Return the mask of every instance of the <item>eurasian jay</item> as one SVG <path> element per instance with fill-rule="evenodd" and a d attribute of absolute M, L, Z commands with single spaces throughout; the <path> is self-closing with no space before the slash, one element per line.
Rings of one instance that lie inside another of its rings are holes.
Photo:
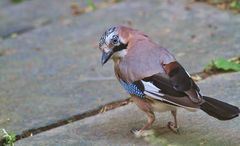
<path fill-rule="evenodd" d="M 177 116 L 177 108 L 183 108 L 190 111 L 196 111 L 196 109 L 200 109 L 212 116 L 220 120 L 229 120 L 238 116 L 240 112 L 239 108 L 224 102 L 208 97 L 201 95 L 199 87 L 194 82 L 186 71 L 169 51 L 155 43 L 146 35 L 136 30 L 122 26 L 115 26 L 117 27 L 112 27 L 105 31 L 100 40 L 99 47 L 102 52 L 101 62 L 103 66 L 110 58 L 114 61 L 114 69 L 116 77 L 124 89 L 130 94 L 133 101 L 140 109 L 146 113 L 148 121 L 140 130 L 131 130 L 135 135 L 139 136 L 143 135 L 145 131 L 151 127 L 155 119 L 154 111 L 160 112 L 171 111 L 175 122 L 169 122 L 167 127 L 176 132 L 178 131 Z"/>

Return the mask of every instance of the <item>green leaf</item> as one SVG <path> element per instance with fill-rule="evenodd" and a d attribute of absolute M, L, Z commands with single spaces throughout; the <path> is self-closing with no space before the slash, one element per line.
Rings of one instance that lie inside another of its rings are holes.
<path fill-rule="evenodd" d="M 230 7 L 236 9 L 240 9 L 240 1 L 236 0 L 235 0 L 230 3 Z"/>
<path fill-rule="evenodd" d="M 96 6 L 94 2 L 92 1 L 94 0 L 87 0 L 87 2 L 88 6 L 92 8 L 92 10 L 96 10 Z"/>
<path fill-rule="evenodd" d="M 240 71 L 240 64 L 235 63 L 225 59 L 221 58 L 214 60 L 213 61 L 213 65 L 212 63 L 213 67 L 214 67 L 218 69 L 221 69 L 227 71 Z"/>
<path fill-rule="evenodd" d="M 12 133 L 8 133 L 5 129 L 2 129 L 4 136 L 3 134 L 4 141 L 3 146 L 14 146 L 14 142 L 16 141 L 16 134 Z"/>
<path fill-rule="evenodd" d="M 11 0 L 13 4 L 14 3 L 20 3 L 26 0 Z"/>

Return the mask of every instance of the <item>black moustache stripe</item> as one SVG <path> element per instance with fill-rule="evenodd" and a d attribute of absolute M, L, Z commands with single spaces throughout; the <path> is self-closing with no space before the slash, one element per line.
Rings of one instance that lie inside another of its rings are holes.
<path fill-rule="evenodd" d="M 127 49 L 128 44 L 119 43 L 121 44 L 118 46 L 116 46 L 113 48 L 113 52 L 121 51 L 122 50 Z"/>

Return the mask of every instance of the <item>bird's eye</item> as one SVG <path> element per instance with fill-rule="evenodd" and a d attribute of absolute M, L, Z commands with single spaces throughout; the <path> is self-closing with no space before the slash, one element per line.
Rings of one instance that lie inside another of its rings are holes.
<path fill-rule="evenodd" d="M 115 44 L 117 44 L 118 40 L 117 39 L 113 39 L 112 43 L 113 42 Z"/>
<path fill-rule="evenodd" d="M 118 36 L 116 35 L 115 34 L 112 38 L 112 40 L 111 40 L 113 44 L 117 44 L 119 40 Z"/>

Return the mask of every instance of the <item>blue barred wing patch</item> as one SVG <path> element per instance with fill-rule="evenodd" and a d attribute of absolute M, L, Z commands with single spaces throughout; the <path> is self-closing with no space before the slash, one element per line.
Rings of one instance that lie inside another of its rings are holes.
<path fill-rule="evenodd" d="M 130 94 L 140 97 L 142 97 L 142 98 L 146 95 L 143 93 L 144 92 L 140 90 L 136 84 L 131 83 L 127 83 L 122 80 L 120 80 L 120 83 L 125 90 Z"/>

